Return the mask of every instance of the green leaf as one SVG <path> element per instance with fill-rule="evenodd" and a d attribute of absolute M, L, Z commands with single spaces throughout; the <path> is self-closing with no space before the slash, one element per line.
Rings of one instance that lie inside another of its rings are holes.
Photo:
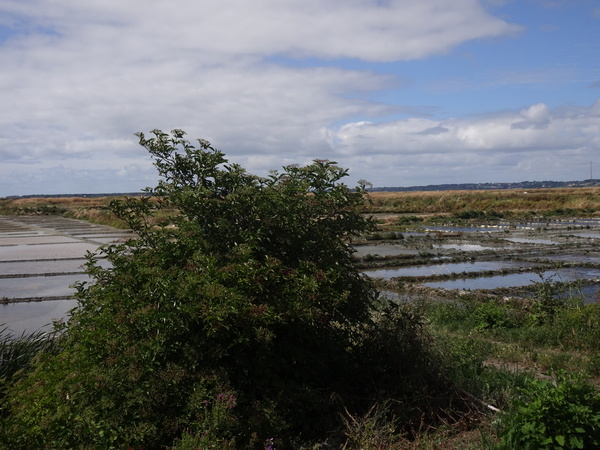
<path fill-rule="evenodd" d="M 584 443 L 583 438 L 582 438 L 578 436 L 570 436 L 569 441 L 572 448 L 583 449 L 584 447 Z"/>

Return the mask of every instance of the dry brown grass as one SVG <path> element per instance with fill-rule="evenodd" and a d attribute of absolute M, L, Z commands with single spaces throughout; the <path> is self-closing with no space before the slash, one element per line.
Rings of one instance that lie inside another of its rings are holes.
<path fill-rule="evenodd" d="M 39 197 L 8 199 L 0 199 L 0 215 L 57 215 L 120 228 L 125 228 L 128 226 L 124 222 L 116 217 L 110 210 L 108 206 L 111 201 L 120 197 L 116 196 L 96 197 L 82 197 L 60 197 L 54 198 Z"/>
<path fill-rule="evenodd" d="M 35 207 L 41 205 L 53 205 L 64 208 L 79 207 L 99 207 L 107 204 L 112 197 L 73 197 L 47 198 L 34 197 L 30 198 L 7 199 L 2 202 L 4 206 L 11 207 Z"/>
<path fill-rule="evenodd" d="M 371 192 L 370 196 L 372 203 L 368 208 L 368 212 L 404 213 L 405 214 L 450 213 L 469 210 L 522 213 L 527 212 L 541 213 L 559 210 L 574 210 L 582 213 L 593 214 L 600 211 L 600 188 L 555 188 L 553 189 L 540 189 L 524 190 L 520 189 L 504 190 L 482 190 L 395 192 Z"/>
<path fill-rule="evenodd" d="M 569 216 L 585 215 L 590 216 L 600 215 L 600 188 L 555 188 L 551 189 L 539 189 L 431 191 L 399 192 L 373 192 L 369 194 L 371 202 L 363 210 L 368 213 L 380 213 L 418 215 L 425 217 L 446 215 L 469 211 L 495 212 L 505 215 L 549 214 Z M 112 224 L 111 218 L 107 216 L 106 206 L 114 197 L 66 197 L 62 198 L 25 198 L 0 200 L 0 214 L 36 214 L 36 208 L 40 209 L 37 213 L 52 213 L 51 208 L 58 209 L 57 213 L 102 223 Z"/>

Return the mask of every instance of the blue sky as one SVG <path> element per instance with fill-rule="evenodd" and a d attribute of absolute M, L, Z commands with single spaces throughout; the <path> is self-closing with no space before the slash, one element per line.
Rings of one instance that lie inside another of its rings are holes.
<path fill-rule="evenodd" d="M 291 163 L 305 164 L 316 158 L 333 160 L 350 170 L 349 184 L 365 178 L 377 187 L 476 182 L 510 182 L 528 180 L 578 180 L 589 178 L 591 164 L 600 175 L 600 0 L 263 0 L 204 0 L 200 2 L 145 0 L 4 0 L 0 5 L 0 196 L 34 194 L 132 192 L 157 183 L 152 162 L 133 134 L 138 131 L 185 129 L 191 139 L 206 138 L 235 162 L 260 176 Z"/>

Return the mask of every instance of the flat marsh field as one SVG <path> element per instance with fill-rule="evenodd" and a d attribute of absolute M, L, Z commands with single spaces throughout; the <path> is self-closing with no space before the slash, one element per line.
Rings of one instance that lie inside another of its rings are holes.
<path fill-rule="evenodd" d="M 435 191 L 381 192 L 370 192 L 372 204 L 366 209 L 370 212 L 384 212 L 410 214 L 437 214 L 452 213 L 465 210 L 517 214 L 541 214 L 565 212 L 580 214 L 596 213 L 600 211 L 600 188 L 558 188 L 554 189 L 514 190 Z"/>

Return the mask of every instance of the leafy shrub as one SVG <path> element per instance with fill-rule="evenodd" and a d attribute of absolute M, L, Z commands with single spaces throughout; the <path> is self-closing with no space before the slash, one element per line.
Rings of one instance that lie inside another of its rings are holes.
<path fill-rule="evenodd" d="M 112 267 L 101 268 L 91 254 L 87 267 L 95 282 L 78 286 L 79 308 L 72 313 L 59 354 L 40 357 L 32 372 L 11 387 L 4 440 L 13 448 L 75 448 L 83 445 L 96 448 L 163 448 L 176 442 L 180 448 L 196 446 L 259 448 L 270 438 L 285 448 L 298 435 L 311 439 L 327 435 L 341 426 L 340 413 L 345 409 L 354 416 L 364 416 L 374 404 L 388 398 L 397 399 L 396 410 L 405 414 L 419 408 L 413 392 L 443 391 L 418 318 L 399 309 L 376 303 L 377 291 L 353 266 L 348 239 L 372 229 L 372 222 L 358 213 L 364 197 L 364 185 L 352 190 L 339 181 L 348 173 L 331 162 L 318 160 L 306 167 L 288 166 L 264 179 L 249 174 L 201 139 L 197 148 L 188 142 L 180 129 L 170 136 L 156 129 L 150 139 L 139 133 L 140 143 L 149 151 L 162 178 L 150 197 L 117 199 L 110 209 L 134 231 L 138 238 L 103 249 Z M 219 402 L 222 398 L 235 399 L 234 403 Z M 410 408 L 402 399 L 411 396 Z"/>
<path fill-rule="evenodd" d="M 600 448 L 600 394 L 589 384 L 576 377 L 568 377 L 559 373 L 554 380 L 532 379 L 524 389 L 520 389 L 520 396 L 516 402 L 513 409 L 503 421 L 503 428 L 500 434 L 502 439 L 501 448 L 508 449 L 554 449 L 558 448 L 573 449 Z"/>

